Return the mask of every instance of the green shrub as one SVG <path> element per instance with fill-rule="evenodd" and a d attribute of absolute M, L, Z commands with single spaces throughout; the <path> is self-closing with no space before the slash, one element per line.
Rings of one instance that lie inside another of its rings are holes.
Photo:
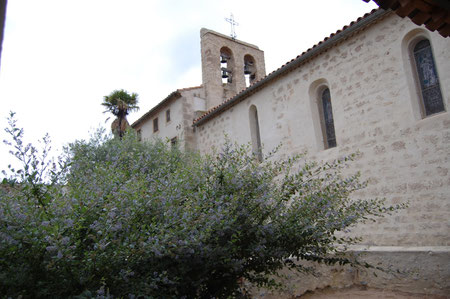
<path fill-rule="evenodd" d="M 140 143 L 130 131 L 121 139 L 109 139 L 100 133 L 89 141 L 78 141 L 70 145 L 58 163 L 47 161 L 48 139 L 44 141 L 44 151 L 22 143 L 23 133 L 11 116 L 8 130 L 14 155 L 24 164 L 21 170 L 10 169 L 8 177 L 4 179 L 0 193 L 0 293 L 6 296 L 36 298 L 59 297 L 130 297 L 222 298 L 245 296 L 245 291 L 239 282 L 241 278 L 260 286 L 272 287 L 276 285 L 272 278 L 281 269 L 287 267 L 301 271 L 307 270 L 292 261 L 298 259 L 330 264 L 361 265 L 347 255 L 341 245 L 353 244 L 359 240 L 335 233 L 348 230 L 357 223 L 394 211 L 400 207 L 385 207 L 382 200 L 350 200 L 350 193 L 363 187 L 357 175 L 343 178 L 339 172 L 351 157 L 323 165 L 304 161 L 300 155 L 277 163 L 273 157 L 259 164 L 245 147 L 234 146 L 227 142 L 220 152 L 206 157 L 169 148 L 164 142 Z"/>

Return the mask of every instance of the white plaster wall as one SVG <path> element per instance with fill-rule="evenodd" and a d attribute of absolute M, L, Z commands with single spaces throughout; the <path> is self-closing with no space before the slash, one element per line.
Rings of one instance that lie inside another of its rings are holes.
<path fill-rule="evenodd" d="M 176 136 L 180 140 L 182 140 L 184 135 L 182 130 L 183 103 L 186 100 L 182 97 L 181 97 L 155 112 L 155 113 L 152 117 L 147 119 L 140 127 L 141 131 L 142 140 L 147 141 L 151 141 L 158 138 L 169 141 Z M 153 132 L 153 119 L 158 117 L 158 125 L 159 129 L 157 132 Z M 170 121 L 166 123 L 166 110 L 170 108 Z"/>
<path fill-rule="evenodd" d="M 149 117 L 138 126 L 135 127 L 136 130 L 141 130 L 141 136 L 143 141 L 152 141 L 158 139 L 160 139 L 169 143 L 172 138 L 177 137 L 177 141 L 180 149 L 195 149 L 195 138 L 192 125 L 196 109 L 204 108 L 204 91 L 202 87 L 195 87 L 178 90 L 182 96 L 177 99 L 168 101 L 158 109 Z M 153 132 L 153 120 L 157 117 L 158 119 L 158 132 Z M 170 121 L 166 122 L 166 111 L 170 108 Z"/>

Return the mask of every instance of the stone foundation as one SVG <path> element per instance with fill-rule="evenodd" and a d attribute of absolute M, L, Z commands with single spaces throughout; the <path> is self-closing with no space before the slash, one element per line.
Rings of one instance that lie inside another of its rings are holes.
<path fill-rule="evenodd" d="M 286 283 L 286 288 L 279 292 L 275 292 L 261 289 L 253 290 L 251 295 L 255 298 L 315 298 L 450 298 L 450 247 L 390 247 L 374 246 L 353 251 L 362 259 L 375 266 L 379 266 L 388 271 L 384 272 L 371 269 L 356 269 L 349 267 L 328 267 L 320 264 L 317 268 L 318 276 L 306 275 L 285 271 L 286 279 L 282 282 Z"/>

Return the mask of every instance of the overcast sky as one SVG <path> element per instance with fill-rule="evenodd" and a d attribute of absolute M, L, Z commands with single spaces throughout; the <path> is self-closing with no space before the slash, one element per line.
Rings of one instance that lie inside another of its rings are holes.
<path fill-rule="evenodd" d="M 254 44 L 265 52 L 266 70 L 269 73 L 357 18 L 377 7 L 373 2 L 368 4 L 361 0 L 279 0 L 275 1 L 255 0 L 84 0 L 8 0 L 0 75 L 0 127 L 5 128 L 8 111 L 16 111 L 20 126 L 24 128 L 28 141 L 33 141 L 49 133 L 56 148 L 78 139 L 86 139 L 93 130 L 100 126 L 110 126 L 100 104 L 103 97 L 116 88 L 138 93 L 141 110 L 128 116 L 130 124 L 177 88 L 201 85 L 200 30 L 203 27 L 230 35 L 230 24 L 223 20 L 232 13 L 239 24 L 236 28 L 237 39 Z M 5 169 L 11 158 L 3 142 L 0 146 L 0 169 Z M 0 135 L 2 140 L 7 137 L 2 128 Z"/>

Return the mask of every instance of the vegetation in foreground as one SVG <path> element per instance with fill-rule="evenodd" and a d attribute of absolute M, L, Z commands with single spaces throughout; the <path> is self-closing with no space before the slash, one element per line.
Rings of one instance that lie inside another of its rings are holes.
<path fill-rule="evenodd" d="M 299 156 L 275 162 L 273 156 L 260 163 L 245 148 L 226 143 L 220 152 L 204 157 L 170 148 L 163 142 L 139 143 L 131 132 L 120 138 L 110 139 L 100 133 L 88 141 L 77 141 L 67 147 L 65 156 L 56 163 L 47 160 L 49 139 L 44 138 L 44 147 L 40 150 L 31 145 L 23 145 L 23 130 L 18 128 L 12 114 L 7 130 L 13 155 L 21 161 L 23 168 L 4 171 L 5 178 L 0 189 L 0 293 L 7 297 L 39 298 L 58 297 L 89 298 L 138 298 L 214 298 L 246 297 L 246 291 L 240 283 L 241 278 L 259 286 L 276 287 L 273 276 L 284 267 L 300 271 L 308 271 L 293 261 L 300 260 L 329 264 L 347 264 L 364 267 L 345 253 L 343 248 L 358 241 L 338 232 L 346 231 L 356 224 L 382 216 L 401 207 L 385 207 L 382 200 L 350 200 L 350 194 L 364 186 L 357 175 L 343 178 L 340 171 L 351 157 L 323 165 L 305 161 Z"/>

